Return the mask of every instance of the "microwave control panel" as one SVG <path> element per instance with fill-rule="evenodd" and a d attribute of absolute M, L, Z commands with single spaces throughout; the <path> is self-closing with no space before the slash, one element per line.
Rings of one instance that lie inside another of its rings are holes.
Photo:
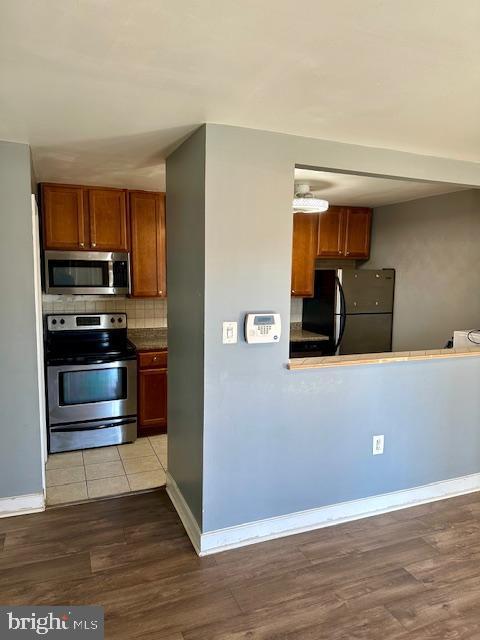
<path fill-rule="evenodd" d="M 261 343 L 274 343 L 279 342 L 281 334 L 281 321 L 280 314 L 272 313 L 248 313 L 245 318 L 245 338 L 248 343 L 256 344 Z"/>

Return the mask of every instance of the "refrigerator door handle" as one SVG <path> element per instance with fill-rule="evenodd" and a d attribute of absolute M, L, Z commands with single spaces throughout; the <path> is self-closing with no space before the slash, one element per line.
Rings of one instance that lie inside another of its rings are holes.
<path fill-rule="evenodd" d="M 336 285 L 337 285 L 340 297 L 340 323 L 339 334 L 334 349 L 335 353 L 336 353 L 341 343 L 345 330 L 347 314 L 346 313 L 346 301 L 345 296 L 342 285 L 337 275 L 336 280 Z"/>

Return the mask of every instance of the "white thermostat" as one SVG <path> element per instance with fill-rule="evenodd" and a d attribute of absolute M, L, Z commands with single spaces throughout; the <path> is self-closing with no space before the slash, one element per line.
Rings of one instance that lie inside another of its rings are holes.
<path fill-rule="evenodd" d="M 281 323 L 280 314 L 270 313 L 248 313 L 245 318 L 245 338 L 248 343 L 274 343 L 280 341 L 281 331 Z"/>

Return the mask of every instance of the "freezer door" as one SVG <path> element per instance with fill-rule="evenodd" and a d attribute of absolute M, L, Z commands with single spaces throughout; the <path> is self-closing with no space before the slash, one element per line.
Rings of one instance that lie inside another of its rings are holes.
<path fill-rule="evenodd" d="M 343 288 L 346 304 L 346 313 L 391 313 L 393 310 L 393 303 L 395 276 L 395 269 L 370 270 L 364 269 L 342 269 L 338 271 L 338 276 Z"/>
<path fill-rule="evenodd" d="M 345 329 L 338 353 L 342 355 L 368 353 L 375 353 L 391 351 L 392 330 L 392 314 L 351 314 L 346 316 Z"/>

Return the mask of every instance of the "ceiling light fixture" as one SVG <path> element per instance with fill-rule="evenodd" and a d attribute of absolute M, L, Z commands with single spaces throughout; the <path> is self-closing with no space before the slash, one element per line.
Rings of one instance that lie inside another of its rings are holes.
<path fill-rule="evenodd" d="M 327 200 L 316 198 L 310 190 L 309 184 L 298 184 L 296 187 L 295 196 L 293 200 L 293 212 L 316 213 L 320 213 L 325 211 L 329 208 L 329 203 Z"/>

